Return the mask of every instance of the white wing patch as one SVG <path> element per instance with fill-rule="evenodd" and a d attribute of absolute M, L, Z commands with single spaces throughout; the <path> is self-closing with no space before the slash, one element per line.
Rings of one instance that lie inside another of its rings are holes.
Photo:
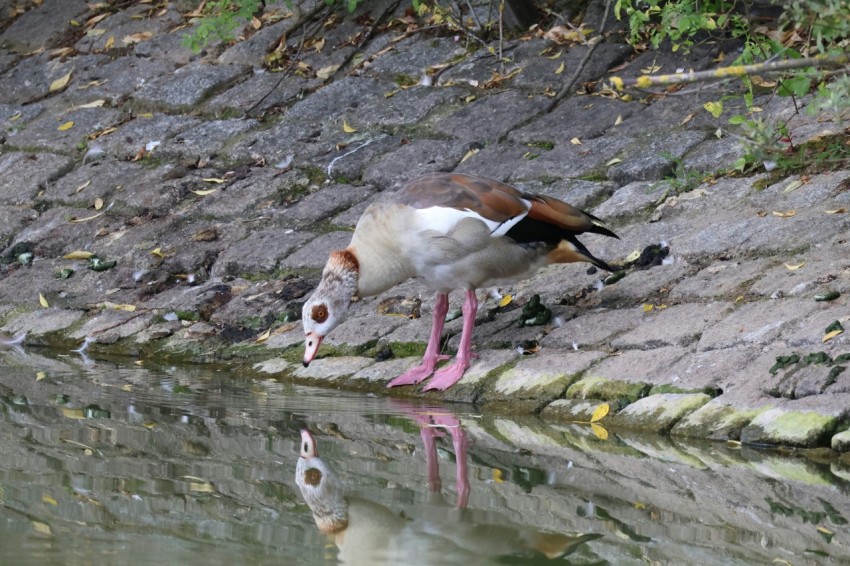
<path fill-rule="evenodd" d="M 526 206 L 526 211 L 501 223 L 483 217 L 471 209 L 460 210 L 450 207 L 433 207 L 418 209 L 414 212 L 423 229 L 429 229 L 445 234 L 449 232 L 462 220 L 466 218 L 475 218 L 485 223 L 494 237 L 504 236 L 510 229 L 527 216 L 531 203 L 523 199 Z"/>

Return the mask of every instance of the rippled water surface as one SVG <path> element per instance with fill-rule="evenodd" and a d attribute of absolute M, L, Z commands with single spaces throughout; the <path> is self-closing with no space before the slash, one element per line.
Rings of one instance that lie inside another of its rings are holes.
<path fill-rule="evenodd" d="M 128 360 L 118 363 L 11 350 L 0 354 L 0 564 L 361 564 L 846 564 L 850 562 L 848 467 L 835 458 L 819 461 L 718 443 L 698 444 L 605 431 L 580 423 L 556 425 L 477 412 L 466 406 L 435 406 L 255 380 L 202 368 L 152 368 Z M 324 489 L 308 507 L 295 479 L 304 426 L 310 429 L 318 454 L 305 456 L 305 485 Z M 335 524 L 336 534 L 323 534 L 317 526 L 334 513 L 346 520 Z"/>

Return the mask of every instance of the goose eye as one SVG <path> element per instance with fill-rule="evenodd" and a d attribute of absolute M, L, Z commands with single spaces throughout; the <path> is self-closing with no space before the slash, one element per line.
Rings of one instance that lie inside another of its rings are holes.
<path fill-rule="evenodd" d="M 314 321 L 318 323 L 322 323 L 326 321 L 328 317 L 328 307 L 324 304 L 320 304 L 312 306 L 311 317 Z"/>

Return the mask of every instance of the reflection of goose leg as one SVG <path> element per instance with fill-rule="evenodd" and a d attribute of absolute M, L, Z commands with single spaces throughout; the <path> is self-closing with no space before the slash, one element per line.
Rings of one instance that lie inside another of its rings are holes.
<path fill-rule="evenodd" d="M 457 501 L 456 506 L 460 509 L 465 509 L 468 503 L 470 492 L 470 487 L 468 475 L 467 456 L 467 452 L 468 442 L 465 431 L 459 424 L 458 426 L 449 428 L 455 453 L 456 463 L 456 481 Z"/>
<path fill-rule="evenodd" d="M 441 490 L 441 479 L 439 473 L 439 461 L 435 442 L 437 434 L 437 430 L 427 425 L 420 428 L 420 433 L 424 445 L 426 461 L 428 485 L 431 492 L 439 493 Z"/>

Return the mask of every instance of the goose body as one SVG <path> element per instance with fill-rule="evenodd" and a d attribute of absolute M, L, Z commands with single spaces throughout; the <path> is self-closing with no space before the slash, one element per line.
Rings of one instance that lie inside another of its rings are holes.
<path fill-rule="evenodd" d="M 462 309 L 465 318 L 456 362 L 439 370 L 425 389 L 445 390 L 461 378 L 472 356 L 471 341 L 477 307 L 476 288 L 514 282 L 532 275 L 540 268 L 552 263 L 587 262 L 610 271 L 608 264 L 592 255 L 575 237 L 587 231 L 616 237 L 599 219 L 553 197 L 528 193 L 494 180 L 465 174 L 435 173 L 412 179 L 384 200 L 371 205 L 359 220 L 349 247 L 331 253 L 318 288 L 304 306 L 303 317 L 306 336 L 305 366 L 314 358 L 324 336 L 344 319 L 352 296 L 374 296 L 415 276 L 437 292 L 432 329 L 422 364 L 390 382 L 389 386 L 416 384 L 432 375 L 439 360 L 439 343 L 448 306 L 448 292 L 461 288 L 467 294 Z"/>

